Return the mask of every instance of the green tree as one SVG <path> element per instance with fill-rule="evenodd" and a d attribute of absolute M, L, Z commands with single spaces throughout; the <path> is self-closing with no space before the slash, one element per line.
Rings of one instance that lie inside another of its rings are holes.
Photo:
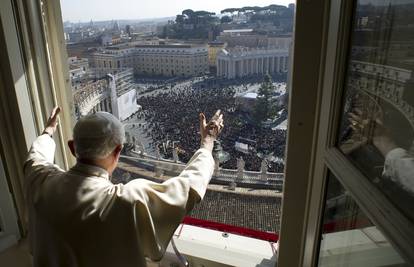
<path fill-rule="evenodd" d="M 228 23 L 232 22 L 232 18 L 229 16 L 224 16 L 222 17 L 221 18 L 221 23 L 223 24 L 224 23 Z"/>
<path fill-rule="evenodd" d="M 259 124 L 275 115 L 275 104 L 272 100 L 272 92 L 274 91 L 274 87 L 272 83 L 271 77 L 268 73 L 264 78 L 264 79 L 259 89 L 253 114 L 256 124 Z"/>

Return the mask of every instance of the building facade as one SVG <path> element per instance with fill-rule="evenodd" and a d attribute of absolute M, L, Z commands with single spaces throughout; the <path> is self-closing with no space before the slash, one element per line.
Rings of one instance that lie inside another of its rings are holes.
<path fill-rule="evenodd" d="M 217 76 L 230 79 L 252 75 L 286 73 L 288 70 L 288 63 L 289 49 L 275 49 L 269 48 L 259 49 L 261 48 L 252 49 L 241 47 L 224 49 L 217 55 Z"/>
<path fill-rule="evenodd" d="M 98 76 L 103 76 L 119 69 L 128 68 L 132 68 L 137 75 L 152 76 L 165 76 L 169 77 L 180 76 L 188 77 L 202 75 L 208 73 L 208 53 L 207 46 L 202 45 L 198 46 L 190 45 L 181 45 L 137 45 L 133 47 L 110 47 L 92 54 L 91 63 Z"/>
<path fill-rule="evenodd" d="M 139 110 L 139 106 L 137 104 L 137 98 L 135 85 L 132 83 L 133 77 L 133 69 L 123 69 L 123 70 L 108 74 L 105 78 L 83 84 L 82 88 L 74 91 L 73 95 L 75 111 L 77 118 L 99 111 L 104 111 L 109 112 L 122 121 L 131 116 Z"/>
<path fill-rule="evenodd" d="M 89 63 L 87 58 L 69 57 L 68 60 L 69 70 L 69 74 L 71 82 L 71 86 L 73 90 L 76 90 L 80 88 L 81 84 L 88 80 L 89 74 Z"/>
<path fill-rule="evenodd" d="M 270 36 L 262 34 L 258 34 L 253 31 L 238 31 L 234 30 L 229 32 L 231 33 L 225 31 L 221 33 L 221 35 L 217 37 L 217 41 L 227 43 L 227 47 L 235 47 L 240 46 L 252 48 L 270 48 L 289 49 L 291 43 L 292 37 L 289 35 L 274 36 Z"/>
<path fill-rule="evenodd" d="M 226 44 L 227 43 L 216 41 L 212 42 L 209 42 L 208 45 L 208 57 L 209 67 L 216 67 L 217 56 L 219 52 L 221 52 L 222 49 L 225 48 Z"/>

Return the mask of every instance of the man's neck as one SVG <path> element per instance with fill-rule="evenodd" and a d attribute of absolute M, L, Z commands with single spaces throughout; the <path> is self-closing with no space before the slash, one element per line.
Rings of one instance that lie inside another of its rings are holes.
<path fill-rule="evenodd" d="M 108 165 L 105 159 L 96 160 L 88 159 L 77 159 L 77 161 L 84 164 L 89 165 L 95 166 L 101 168 L 105 170 L 109 173 L 109 170 Z"/>

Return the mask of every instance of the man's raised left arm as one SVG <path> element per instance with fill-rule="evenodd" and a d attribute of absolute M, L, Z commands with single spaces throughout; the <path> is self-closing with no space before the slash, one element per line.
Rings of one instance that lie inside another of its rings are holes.
<path fill-rule="evenodd" d="M 61 112 L 59 107 L 55 107 L 52 112 L 49 118 L 45 128 L 42 134 L 36 138 L 31 147 L 29 151 L 28 156 L 24 164 L 24 173 L 26 178 L 26 182 L 29 187 L 35 178 L 43 176 L 47 176 L 50 172 L 57 171 L 62 171 L 58 166 L 54 164 L 54 158 L 56 145 L 52 137 L 56 131 L 58 123 L 57 115 Z"/>

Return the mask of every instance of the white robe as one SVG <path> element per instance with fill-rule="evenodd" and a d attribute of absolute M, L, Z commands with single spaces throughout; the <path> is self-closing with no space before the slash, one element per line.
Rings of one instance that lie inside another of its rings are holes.
<path fill-rule="evenodd" d="M 166 181 L 161 184 L 142 179 L 133 180 L 126 184 L 112 184 L 105 169 L 79 163 L 67 172 L 53 164 L 55 148 L 55 142 L 47 135 L 41 135 L 36 139 L 31 148 L 25 166 L 26 189 L 29 208 L 29 230 L 35 267 L 67 266 L 106 267 L 104 266 L 130 267 L 145 266 L 145 256 L 155 260 L 160 260 L 176 228 L 190 209 L 203 198 L 214 169 L 214 162 L 211 152 L 202 148 L 197 151 L 179 176 Z"/>
<path fill-rule="evenodd" d="M 397 183 L 407 191 L 413 195 L 414 195 L 414 157 L 405 150 L 401 148 L 395 148 L 386 155 L 385 160 L 383 174 L 386 177 Z"/>

